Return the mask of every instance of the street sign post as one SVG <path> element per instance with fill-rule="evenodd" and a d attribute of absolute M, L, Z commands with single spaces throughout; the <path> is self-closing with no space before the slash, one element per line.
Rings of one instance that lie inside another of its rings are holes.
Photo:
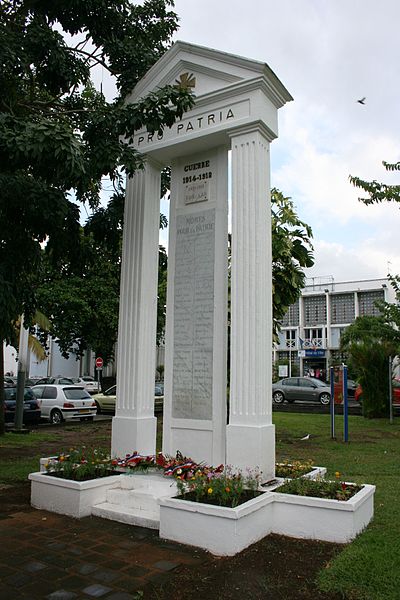
<path fill-rule="evenodd" d="M 98 392 L 102 391 L 101 390 L 100 379 L 100 372 L 102 371 L 103 365 L 103 359 L 100 357 L 96 357 L 95 363 L 96 367 L 97 374 L 98 388 Z"/>
<path fill-rule="evenodd" d="M 342 366 L 332 367 L 330 369 L 331 397 L 330 409 L 331 419 L 331 438 L 335 440 L 335 404 L 343 404 L 344 430 L 344 441 L 348 442 L 348 403 L 347 380 L 347 366 L 341 365 Z"/>

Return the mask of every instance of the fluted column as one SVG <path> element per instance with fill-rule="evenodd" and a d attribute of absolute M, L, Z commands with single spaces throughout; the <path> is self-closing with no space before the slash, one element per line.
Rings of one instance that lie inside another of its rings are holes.
<path fill-rule="evenodd" d="M 263 130 L 257 128 L 232 134 L 232 246 L 231 269 L 231 369 L 230 392 L 230 418 L 227 430 L 227 462 L 242 469 L 260 467 L 264 480 L 274 477 L 275 457 L 275 439 L 272 418 L 271 380 L 272 374 L 272 266 L 270 188 L 269 173 L 269 142 Z"/>
<path fill-rule="evenodd" d="M 112 425 L 112 455 L 122 456 L 135 450 L 147 454 L 154 454 L 156 446 L 156 426 L 157 420 L 154 415 L 154 394 L 157 304 L 158 254 L 159 224 L 160 166 L 148 161 L 145 170 L 136 172 L 132 179 L 128 179 L 126 192 L 122 257 L 118 344 L 117 396 L 116 413 Z"/>

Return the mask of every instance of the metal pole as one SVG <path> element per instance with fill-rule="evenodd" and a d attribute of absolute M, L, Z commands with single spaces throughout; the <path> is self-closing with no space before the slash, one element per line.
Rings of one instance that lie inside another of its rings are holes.
<path fill-rule="evenodd" d="M 343 365 L 342 367 L 343 371 L 343 398 L 344 404 L 343 408 L 344 422 L 344 441 L 348 443 L 348 400 L 347 377 L 347 366 Z"/>
<path fill-rule="evenodd" d="M 389 386 L 389 409 L 390 423 L 393 424 L 393 407 L 392 386 L 392 358 L 390 355 L 389 360 L 389 382 L 388 380 Z"/>
<path fill-rule="evenodd" d="M 335 440 L 335 418 L 334 397 L 334 368 L 330 366 L 330 377 L 331 395 L 330 408 L 331 430 L 331 438 Z"/>
<path fill-rule="evenodd" d="M 27 368 L 28 346 L 29 331 L 24 327 L 24 316 L 21 314 L 20 321 L 20 334 L 19 338 L 18 361 L 17 386 L 16 395 L 16 407 L 14 420 L 15 430 L 23 430 L 23 413 L 25 385 L 26 372 Z"/>

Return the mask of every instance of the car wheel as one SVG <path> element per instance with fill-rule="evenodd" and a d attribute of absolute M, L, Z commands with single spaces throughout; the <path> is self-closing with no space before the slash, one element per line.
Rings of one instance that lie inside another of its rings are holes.
<path fill-rule="evenodd" d="M 63 422 L 63 417 L 62 412 L 58 409 L 53 409 L 50 414 L 50 423 L 55 424 L 59 424 Z"/>
<path fill-rule="evenodd" d="M 283 403 L 285 399 L 284 395 L 281 391 L 277 391 L 273 393 L 273 401 L 278 404 L 279 404 Z"/>
<path fill-rule="evenodd" d="M 330 402 L 330 394 L 328 393 L 323 393 L 319 396 L 319 400 L 322 405 L 328 405 Z"/>
<path fill-rule="evenodd" d="M 97 414 L 101 414 L 102 412 L 101 408 L 98 402 L 96 400 L 95 402 L 97 410 Z"/>

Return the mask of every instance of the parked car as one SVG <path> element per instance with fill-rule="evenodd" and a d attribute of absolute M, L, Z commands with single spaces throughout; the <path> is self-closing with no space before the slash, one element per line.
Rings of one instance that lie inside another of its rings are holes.
<path fill-rule="evenodd" d="M 47 419 L 54 424 L 58 424 L 65 420 L 92 420 L 97 413 L 96 404 L 86 389 L 82 386 L 53 384 L 55 385 L 36 385 L 31 388 L 36 397 L 40 402 L 42 418 Z"/>
<path fill-rule="evenodd" d="M 58 377 L 44 377 L 37 380 L 36 379 L 35 385 L 51 384 L 58 385 L 74 385 L 74 382 L 72 378 L 60 376 L 56 376 Z"/>
<path fill-rule="evenodd" d="M 26 387 L 24 391 L 23 422 L 24 423 L 39 423 L 41 416 L 41 410 L 40 403 L 30 387 Z M 17 387 L 4 387 L 4 414 L 6 423 L 13 423 L 15 419 L 16 399 Z"/>
<path fill-rule="evenodd" d="M 90 394 L 94 394 L 99 393 L 100 389 L 99 384 L 99 382 L 95 380 L 92 376 L 85 376 L 87 375 L 80 377 L 76 377 L 70 378 L 73 380 L 74 384 L 84 386 Z"/>
<path fill-rule="evenodd" d="M 400 380 L 396 379 L 395 378 L 392 382 L 392 398 L 393 404 L 400 404 Z M 363 398 L 362 397 L 362 393 L 363 393 L 361 385 L 358 385 L 355 392 L 355 400 L 361 403 L 362 403 Z"/>
<path fill-rule="evenodd" d="M 280 380 L 272 385 L 272 396 L 275 403 L 280 404 L 286 400 L 287 402 L 291 403 L 297 400 L 317 401 L 324 405 L 330 404 L 330 386 L 318 379 L 310 377 L 288 377 Z"/>
<path fill-rule="evenodd" d="M 94 394 L 93 399 L 96 403 L 97 411 L 98 413 L 105 412 L 115 412 L 116 396 L 116 384 L 106 390 L 104 393 Z M 162 410 L 164 397 L 163 393 L 163 389 L 157 384 L 155 384 L 155 411 L 157 412 Z"/>

